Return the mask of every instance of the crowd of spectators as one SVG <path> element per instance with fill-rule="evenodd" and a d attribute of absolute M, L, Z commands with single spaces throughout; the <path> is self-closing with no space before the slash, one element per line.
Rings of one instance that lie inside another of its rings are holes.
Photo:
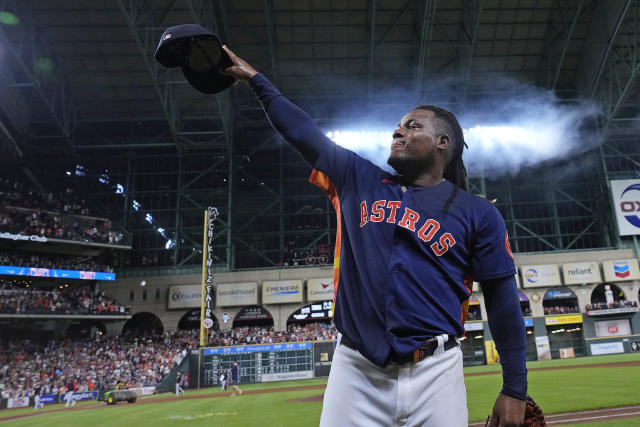
<path fill-rule="evenodd" d="M 638 304 L 636 301 L 618 300 L 612 303 L 608 304 L 605 302 L 596 302 L 592 305 L 588 303 L 585 308 L 586 311 L 592 311 L 613 309 L 622 308 L 637 308 Z"/>
<path fill-rule="evenodd" d="M 72 288 L 64 287 L 60 289 L 46 290 L 40 289 L 15 287 L 7 283 L 0 283 L 0 314 L 47 314 L 108 315 L 124 315 L 129 314 L 130 308 L 118 303 L 112 298 L 106 296 L 104 292 L 95 294 L 85 288 Z"/>
<path fill-rule="evenodd" d="M 23 235 L 36 235 L 41 237 L 97 243 L 119 244 L 125 238 L 123 234 L 113 229 L 111 221 L 87 217 L 91 213 L 85 200 L 68 187 L 63 193 L 42 193 L 24 183 L 0 178 L 0 232 L 6 232 Z"/>
<path fill-rule="evenodd" d="M 581 311 L 577 305 L 557 305 L 553 306 L 543 306 L 544 315 L 552 315 L 565 314 L 578 313 Z"/>
<path fill-rule="evenodd" d="M 320 322 L 300 324 L 293 324 L 288 326 L 287 331 L 275 332 L 273 327 L 257 326 L 251 326 L 237 327 L 227 331 L 213 331 L 209 338 L 209 345 L 214 346 L 226 346 L 252 344 L 260 344 L 325 340 L 337 339 L 338 332 L 333 324 L 328 324 Z"/>
<path fill-rule="evenodd" d="M 120 382 L 130 387 L 145 386 L 155 386 L 197 345 L 197 331 L 180 331 L 175 333 L 146 337 L 100 337 L 94 340 L 56 340 L 40 343 L 29 340 L 18 340 L 0 344 L 0 397 L 5 398 L 27 396 L 32 396 L 34 388 L 41 388 L 44 394 L 64 393 L 66 384 L 73 383 L 76 392 L 111 389 Z"/>
<path fill-rule="evenodd" d="M 123 239 L 123 234 L 112 229 L 111 221 L 91 220 L 80 222 L 77 217 L 66 216 L 37 209 L 26 212 L 22 212 L 18 210 L 12 210 L 5 207 L 0 213 L 0 231 L 23 235 L 35 235 L 41 237 L 56 239 L 80 241 L 87 243 L 100 243 L 119 244 Z"/>
<path fill-rule="evenodd" d="M 21 207 L 43 209 L 67 214 L 71 214 L 87 216 L 90 215 L 90 210 L 85 200 L 76 194 L 72 189 L 68 188 L 62 193 L 41 193 L 35 188 L 24 183 L 7 179 L 0 178 L 0 204 Z"/>
<path fill-rule="evenodd" d="M 65 257 L 57 255 L 28 253 L 18 252 L 9 253 L 0 251 L 0 265 L 55 269 L 106 272 L 114 272 L 113 268 L 107 265 L 102 264 L 92 258 L 86 257 Z"/>

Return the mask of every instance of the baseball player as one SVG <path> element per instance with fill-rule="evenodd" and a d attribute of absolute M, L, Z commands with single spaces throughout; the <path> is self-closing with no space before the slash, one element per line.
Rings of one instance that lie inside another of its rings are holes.
<path fill-rule="evenodd" d="M 183 388 L 182 387 L 182 382 L 183 378 L 182 374 L 179 370 L 176 375 L 175 386 L 175 393 L 176 397 L 179 397 L 179 392 L 180 394 L 181 392 L 184 397 L 185 392 Z"/>
<path fill-rule="evenodd" d="M 466 172 L 462 157 L 465 143 L 461 127 L 453 114 L 436 106 L 420 106 L 404 115 L 393 133 L 388 162 L 398 174 L 392 175 L 328 139 L 306 113 L 286 99 L 266 78 L 225 46 L 233 63 L 225 73 L 251 85 L 273 126 L 314 167 L 310 181 L 325 191 L 332 201 L 338 217 L 334 274 L 335 298 L 334 321 L 342 336 L 335 352 L 323 404 L 320 426 L 468 426 L 468 416 L 459 339 L 463 334 L 473 279 L 479 281 L 483 289 L 491 331 L 500 355 L 503 372 L 503 387 L 496 400 L 491 419 L 491 426 L 519 426 L 524 418 L 526 388 L 526 336 L 514 276 L 516 272 L 503 219 L 492 203 L 466 192 Z"/>

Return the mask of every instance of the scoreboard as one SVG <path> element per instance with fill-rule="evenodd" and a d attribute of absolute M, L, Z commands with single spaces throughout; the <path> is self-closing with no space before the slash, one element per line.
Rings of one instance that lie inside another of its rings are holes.
<path fill-rule="evenodd" d="M 220 375 L 226 372 L 229 379 L 233 362 L 239 362 L 239 383 L 252 383 L 311 378 L 315 376 L 326 376 L 332 359 L 335 341 L 325 341 L 321 342 L 308 342 L 205 348 L 201 350 L 201 387 L 220 385 Z"/>

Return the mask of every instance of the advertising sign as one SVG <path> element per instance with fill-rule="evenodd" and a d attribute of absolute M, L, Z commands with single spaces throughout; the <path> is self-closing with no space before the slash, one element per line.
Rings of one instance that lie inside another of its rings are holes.
<path fill-rule="evenodd" d="M 336 344 L 336 341 L 323 341 L 314 343 L 313 342 L 314 370 L 315 377 L 325 377 L 329 375 L 332 359 Z"/>
<path fill-rule="evenodd" d="M 579 263 L 573 263 L 563 264 L 562 267 L 564 282 L 566 284 L 598 283 L 602 282 L 599 266 L 597 262 L 583 262 Z"/>
<path fill-rule="evenodd" d="M 637 259 L 624 259 L 622 260 L 603 261 L 602 265 L 606 282 L 611 282 L 635 280 L 640 279 L 640 271 Z"/>
<path fill-rule="evenodd" d="M 16 266 L 0 266 L 0 275 L 14 275 L 21 276 L 44 277 L 62 278 L 69 279 L 90 280 L 115 281 L 115 273 L 96 272 L 90 271 L 69 270 Z"/>
<path fill-rule="evenodd" d="M 464 327 L 465 331 L 479 331 L 483 330 L 483 322 L 481 321 L 477 321 L 473 322 L 465 322 Z"/>
<path fill-rule="evenodd" d="M 40 399 L 40 403 L 43 404 L 51 404 L 55 403 L 55 398 L 56 396 L 52 394 L 47 394 L 49 395 L 42 395 Z"/>
<path fill-rule="evenodd" d="M 7 402 L 7 408 L 11 408 L 24 407 L 29 406 L 29 398 L 27 397 L 16 397 L 14 398 L 9 398 Z"/>
<path fill-rule="evenodd" d="M 565 286 L 559 286 L 561 287 L 556 287 L 549 290 L 545 292 L 544 299 L 560 299 L 577 298 L 574 292 L 569 288 Z"/>
<path fill-rule="evenodd" d="M 7 232 L 0 232 L 0 239 L 4 239 L 18 241 L 32 241 L 44 243 L 48 241 L 47 237 L 35 235 L 28 235 L 14 234 Z"/>
<path fill-rule="evenodd" d="M 98 398 L 98 394 L 97 390 L 92 392 L 77 392 L 73 394 L 73 400 L 77 401 L 86 400 L 95 400 Z M 66 393 L 62 395 L 61 394 L 60 401 L 62 402 L 66 402 L 67 395 Z"/>
<path fill-rule="evenodd" d="M 536 336 L 535 338 L 537 354 L 538 356 L 538 360 L 551 360 L 551 354 L 548 336 Z"/>
<path fill-rule="evenodd" d="M 303 292 L 301 280 L 288 280 L 284 281 L 265 281 L 262 285 L 262 304 L 272 304 L 291 303 L 302 302 Z"/>
<path fill-rule="evenodd" d="M 319 301 L 332 300 L 334 297 L 334 278 L 324 278 L 322 279 L 309 279 L 307 282 L 307 301 Z"/>
<path fill-rule="evenodd" d="M 636 235 L 640 234 L 640 180 L 635 180 L 614 180 L 610 181 L 612 196 L 613 208 L 617 221 L 619 236 Z"/>
<path fill-rule="evenodd" d="M 201 304 L 201 285 L 172 285 L 169 289 L 167 308 L 170 309 L 198 308 Z"/>
<path fill-rule="evenodd" d="M 630 319 L 615 319 L 617 320 L 596 321 L 594 324 L 596 335 L 598 337 L 612 336 L 629 335 L 631 334 Z"/>
<path fill-rule="evenodd" d="M 216 287 L 217 303 L 218 307 L 244 306 L 251 305 L 257 305 L 258 301 L 257 288 L 257 282 L 246 282 L 244 283 L 218 284 Z"/>
<path fill-rule="evenodd" d="M 214 273 L 213 262 L 214 258 L 213 253 L 214 224 L 219 214 L 217 208 L 209 206 L 205 212 L 204 219 L 203 254 L 203 267 L 201 289 L 201 314 L 202 326 L 200 329 L 200 344 L 202 347 L 205 343 L 207 334 L 206 330 L 211 328 L 214 324 L 213 315 L 213 308 L 215 305 L 215 290 L 213 284 Z"/>
<path fill-rule="evenodd" d="M 632 352 L 640 352 L 640 341 L 631 341 L 630 343 L 630 347 Z"/>
<path fill-rule="evenodd" d="M 590 345 L 592 355 L 614 354 L 617 353 L 624 353 L 624 347 L 622 341 L 615 341 L 617 342 L 599 343 Z"/>
<path fill-rule="evenodd" d="M 496 348 L 495 343 L 493 340 L 486 340 L 485 343 L 486 354 L 487 364 L 499 364 L 500 360 L 499 355 Z"/>
<path fill-rule="evenodd" d="M 558 265 L 554 264 L 541 265 L 525 266 L 521 267 L 522 280 L 523 288 L 544 287 L 556 286 L 561 284 L 561 282 Z"/>
<path fill-rule="evenodd" d="M 573 314 L 575 315 L 553 316 L 549 316 L 545 318 L 545 325 L 554 325 L 569 324 L 582 323 L 583 319 L 581 314 Z"/>

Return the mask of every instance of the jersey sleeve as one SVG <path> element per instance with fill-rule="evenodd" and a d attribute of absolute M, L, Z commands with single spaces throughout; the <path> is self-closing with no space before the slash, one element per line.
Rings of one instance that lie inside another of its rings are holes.
<path fill-rule="evenodd" d="M 515 264 L 508 240 L 508 235 L 504 221 L 498 210 L 492 204 L 489 209 L 485 214 L 480 223 L 473 243 L 471 257 L 471 268 L 474 281 L 478 281 L 487 280 L 511 276 L 516 274 Z"/>
<path fill-rule="evenodd" d="M 310 178 L 310 182 L 315 184 L 327 191 L 321 183 L 321 176 L 328 178 L 339 193 L 345 186 L 352 185 L 357 185 L 358 181 L 365 181 L 381 174 L 381 169 L 349 150 L 336 144 L 324 148 L 314 166 L 314 170 Z"/>

